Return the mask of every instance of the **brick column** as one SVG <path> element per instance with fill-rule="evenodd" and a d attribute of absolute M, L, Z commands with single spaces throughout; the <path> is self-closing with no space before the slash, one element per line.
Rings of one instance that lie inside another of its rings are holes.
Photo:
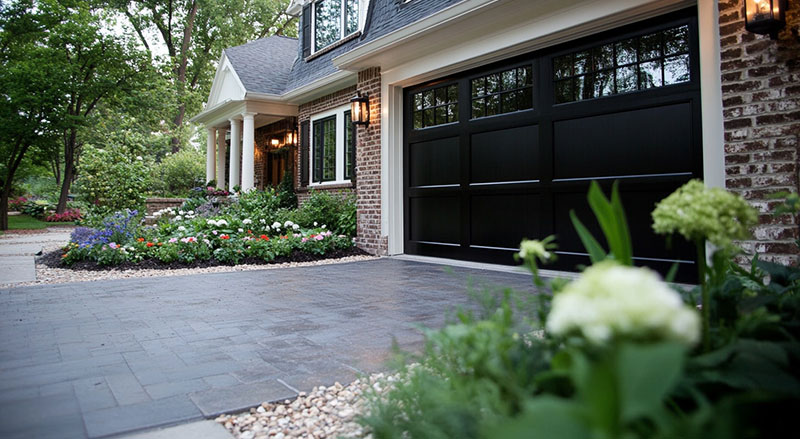
<path fill-rule="evenodd" d="M 369 94 L 370 122 L 368 127 L 358 127 L 356 154 L 357 230 L 357 245 L 366 251 L 373 254 L 385 255 L 388 250 L 388 238 L 381 235 L 381 81 L 380 68 L 371 68 L 359 72 L 357 89 L 362 95 Z"/>
<path fill-rule="evenodd" d="M 775 218 L 768 213 L 778 202 L 767 197 L 771 194 L 782 191 L 798 191 L 800 116 L 800 43 L 790 30 L 800 25 L 800 2 L 790 1 L 787 13 L 787 26 L 780 34 L 778 40 L 744 31 L 744 0 L 721 0 L 719 4 L 722 88 L 725 147 L 726 188 L 744 197 L 761 212 L 760 223 L 754 230 L 755 240 L 742 243 L 747 252 L 757 251 L 765 256 L 761 259 L 794 264 L 798 263 L 798 247 L 794 241 L 798 236 L 798 218 L 792 214 Z"/>

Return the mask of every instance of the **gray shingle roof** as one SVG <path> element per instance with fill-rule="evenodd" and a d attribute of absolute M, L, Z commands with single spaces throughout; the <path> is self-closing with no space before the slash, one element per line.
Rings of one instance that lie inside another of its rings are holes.
<path fill-rule="evenodd" d="M 274 36 L 253 41 L 244 45 L 225 49 L 227 55 L 237 73 L 248 91 L 255 92 L 281 94 L 291 91 L 339 71 L 332 63 L 332 59 L 357 47 L 431 15 L 462 0 L 415 0 L 405 3 L 401 0 L 371 0 L 364 30 L 360 38 L 349 41 L 334 49 L 308 61 L 302 58 L 300 45 L 297 39 Z"/>
<path fill-rule="evenodd" d="M 224 51 L 247 91 L 260 93 L 281 94 L 285 89 L 288 82 L 294 60 L 297 55 L 298 39 L 279 36 L 272 36 L 253 41 L 240 46 L 228 48 Z"/>

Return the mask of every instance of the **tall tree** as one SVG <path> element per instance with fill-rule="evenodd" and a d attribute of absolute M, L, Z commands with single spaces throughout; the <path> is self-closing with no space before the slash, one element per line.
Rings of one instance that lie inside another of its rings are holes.
<path fill-rule="evenodd" d="M 296 19 L 284 13 L 290 0 L 143 0 L 135 1 L 117 0 L 112 3 L 127 19 L 143 47 L 155 53 L 166 53 L 169 79 L 175 88 L 177 101 L 170 117 L 174 131 L 171 140 L 173 153 L 180 150 L 186 113 L 198 112 L 213 80 L 214 62 L 224 48 L 241 44 L 251 40 L 271 35 L 282 35 L 295 37 L 297 33 Z"/>
<path fill-rule="evenodd" d="M 2 191 L 0 195 L 0 230 L 8 230 L 8 201 L 15 177 L 26 155 L 33 149 L 55 142 L 62 125 L 56 111 L 63 102 L 64 94 L 57 84 L 50 84 L 53 76 L 59 74 L 58 67 L 48 62 L 49 49 L 39 44 L 39 40 L 48 27 L 55 24 L 47 15 L 32 9 L 32 2 L 17 2 L 3 5 L 0 11 L 0 123 L 3 127 L 3 134 L 0 138 L 0 155 L 3 160 L 0 164 Z"/>

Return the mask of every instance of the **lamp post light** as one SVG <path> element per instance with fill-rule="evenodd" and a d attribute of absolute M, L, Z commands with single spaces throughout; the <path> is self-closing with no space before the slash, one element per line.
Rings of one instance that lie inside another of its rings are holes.
<path fill-rule="evenodd" d="M 769 34 L 772 40 L 777 39 L 778 33 L 786 25 L 785 14 L 785 10 L 787 6 L 787 0 L 745 0 L 745 29 L 750 32 L 760 34 Z"/>

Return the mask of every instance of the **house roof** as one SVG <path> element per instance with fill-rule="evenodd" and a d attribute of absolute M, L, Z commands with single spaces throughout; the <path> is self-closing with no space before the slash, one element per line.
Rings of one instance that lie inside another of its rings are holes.
<path fill-rule="evenodd" d="M 281 36 L 272 36 L 253 41 L 239 46 L 228 48 L 223 50 L 245 88 L 247 92 L 251 92 L 271 94 L 280 94 L 285 90 L 290 77 L 294 60 L 297 55 L 298 39 Z"/>
<path fill-rule="evenodd" d="M 360 37 L 347 41 L 334 49 L 306 61 L 302 56 L 301 49 L 298 39 L 276 36 L 259 39 L 240 46 L 225 49 L 225 53 L 243 84 L 247 92 L 274 94 L 284 94 L 340 71 L 333 64 L 332 59 L 357 47 L 431 15 L 445 8 L 465 0 L 414 0 L 407 2 L 400 0 L 370 0 L 365 26 Z"/>

